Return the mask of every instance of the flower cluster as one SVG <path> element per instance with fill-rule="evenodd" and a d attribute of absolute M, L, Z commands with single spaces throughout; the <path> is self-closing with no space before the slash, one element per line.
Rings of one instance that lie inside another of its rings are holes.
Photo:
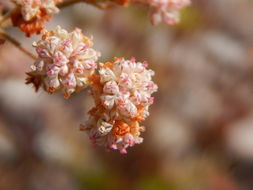
<path fill-rule="evenodd" d="M 59 11 L 56 5 L 64 0 L 12 0 L 17 6 L 16 11 L 11 14 L 11 17 L 13 25 L 18 27 L 24 32 L 25 32 L 28 37 L 32 34 L 39 34 L 44 28 L 44 23 L 50 19 L 52 15 L 58 13 Z M 171 25 L 176 24 L 179 20 L 179 13 L 180 9 L 190 4 L 192 0 L 105 0 L 101 1 L 93 0 L 88 1 L 83 1 L 89 3 L 100 8 L 110 6 L 112 2 L 120 5 L 125 6 L 129 4 L 136 4 L 144 6 L 148 8 L 150 17 L 152 24 L 157 24 L 163 21 L 164 22 Z"/>
<path fill-rule="evenodd" d="M 140 137 L 140 133 L 145 130 L 139 123 L 145 120 L 145 119 L 149 114 L 148 110 L 153 101 L 152 93 L 157 90 L 157 85 L 152 82 L 153 71 L 147 69 L 147 62 L 136 62 L 134 58 L 130 60 L 126 60 L 123 58 L 114 58 L 116 60 L 99 65 L 98 74 L 92 76 L 92 92 L 95 102 L 95 107 L 89 111 L 90 116 L 85 125 L 82 125 L 82 129 L 87 131 L 90 138 L 94 144 L 103 146 L 107 149 L 118 149 L 122 153 L 126 153 L 126 148 L 142 142 L 144 140 Z"/>
<path fill-rule="evenodd" d="M 190 4 L 192 2 L 189 0 L 149 0 L 150 6 L 150 10 L 149 12 L 152 24 L 157 24 L 162 21 L 166 23 L 171 25 L 175 24 L 179 22 L 179 10 L 184 7 Z"/>
<path fill-rule="evenodd" d="M 92 95 L 96 106 L 89 111 L 89 118 L 85 125 L 82 125 L 82 129 L 87 131 L 90 138 L 94 144 L 103 146 L 107 149 L 118 149 L 122 153 L 126 153 L 126 148 L 142 142 L 144 140 L 140 137 L 140 133 L 144 131 L 144 127 L 139 125 L 149 114 L 149 106 L 154 103 L 152 95 L 157 89 L 157 85 L 151 80 L 154 73 L 152 70 L 147 69 L 148 62 L 136 62 L 134 58 L 127 60 L 123 58 L 116 58 L 111 62 L 97 64 L 96 62 L 100 54 L 90 47 L 93 45 L 91 39 L 83 35 L 80 29 L 76 29 L 72 32 L 68 32 L 58 26 L 55 30 L 51 31 L 44 30 L 41 40 L 33 44 L 38 54 L 38 58 L 32 66 L 32 71 L 28 73 L 27 84 L 32 83 L 37 91 L 41 87 L 46 91 L 50 93 L 60 90 L 64 92 L 65 99 L 67 98 L 74 92 L 82 90 L 88 86 L 92 87 Z"/>
<path fill-rule="evenodd" d="M 90 38 L 83 35 L 80 29 L 78 28 L 71 32 L 68 32 L 58 26 L 55 30 L 51 31 L 44 30 L 43 32 L 42 39 L 37 42 L 33 44 L 39 56 L 32 67 L 32 71 L 28 73 L 27 83 L 33 83 L 36 89 L 43 87 L 47 92 L 52 93 L 58 90 L 63 91 L 66 99 L 74 92 L 85 88 L 90 82 L 89 78 L 94 72 L 97 66 L 96 62 L 100 54 L 100 53 L 91 48 L 93 44 Z"/>
<path fill-rule="evenodd" d="M 19 27 L 28 37 L 32 34 L 38 34 L 42 32 L 42 36 L 40 40 L 32 45 L 38 54 L 38 58 L 22 47 L 20 49 L 35 59 L 34 63 L 31 67 L 31 71 L 27 73 L 26 84 L 33 84 L 37 92 L 40 87 L 50 94 L 59 91 L 63 92 L 65 98 L 69 98 L 74 93 L 91 86 L 91 94 L 93 97 L 95 105 L 88 113 L 89 118 L 84 125 L 81 125 L 81 130 L 86 131 L 93 144 L 105 147 L 108 150 L 118 150 L 123 154 L 127 153 L 127 148 L 142 143 L 143 139 L 140 135 L 146 128 L 140 124 L 149 116 L 149 106 L 153 104 L 154 99 L 151 95 L 157 91 L 157 85 L 152 81 L 153 71 L 147 68 L 148 62 L 138 62 L 133 58 L 129 60 L 122 58 L 116 58 L 110 62 L 96 64 L 100 53 L 92 48 L 93 44 L 92 39 L 83 35 L 82 31 L 77 28 L 70 32 L 63 29 L 58 25 L 55 30 L 44 30 L 44 23 L 50 19 L 52 15 L 59 12 L 58 7 L 62 8 L 80 2 L 85 2 L 102 9 L 115 5 L 127 6 L 128 4 L 140 5 L 148 8 L 150 17 L 152 24 L 157 24 L 162 21 L 168 24 L 176 24 L 179 20 L 179 13 L 180 9 L 190 4 L 192 0 L 72 0 L 64 2 L 61 0 L 11 0 L 16 4 L 16 8 L 2 18 L 0 25 L 10 17 L 13 25 Z M 17 46 L 20 44 L 4 33 L 8 40 L 12 42 Z"/>
<path fill-rule="evenodd" d="M 148 7 L 149 11 L 150 19 L 153 25 L 160 23 L 161 21 L 165 22 L 166 24 L 173 25 L 179 22 L 179 11 L 184 7 L 190 4 L 191 2 L 191 0 L 132 0 L 134 4 L 135 3 L 140 4 Z"/>
<path fill-rule="evenodd" d="M 13 24 L 13 25 L 18 27 L 29 36 L 31 34 L 35 34 L 40 33 L 40 32 L 44 27 L 44 22 L 48 21 L 51 17 L 52 14 L 55 14 L 59 12 L 59 9 L 55 5 L 63 0 L 13 0 L 15 4 L 16 4 L 18 8 L 16 12 L 14 12 L 11 16 Z"/>

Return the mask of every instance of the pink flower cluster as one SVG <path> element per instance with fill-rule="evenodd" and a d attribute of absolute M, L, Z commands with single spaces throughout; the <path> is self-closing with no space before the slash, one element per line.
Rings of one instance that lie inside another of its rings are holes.
<path fill-rule="evenodd" d="M 91 93 L 94 99 L 95 106 L 89 112 L 89 120 L 83 125 L 81 125 L 81 129 L 86 131 L 93 144 L 103 146 L 107 149 L 118 149 L 122 154 L 127 153 L 126 148 L 142 143 L 143 139 L 140 135 L 145 129 L 140 123 L 144 121 L 149 114 L 149 107 L 153 102 L 152 94 L 157 91 L 157 85 L 152 81 L 153 71 L 147 68 L 148 62 L 138 62 L 133 58 L 129 60 L 122 58 L 116 58 L 110 62 L 97 64 L 96 62 L 100 54 L 90 47 L 93 45 L 91 39 L 83 35 L 80 29 L 76 29 L 72 32 L 68 32 L 58 26 L 55 30 L 51 31 L 44 30 L 41 40 L 33 44 L 39 56 L 32 67 L 32 71 L 28 73 L 27 84 L 31 83 L 35 86 L 36 90 L 42 87 L 50 93 L 60 90 L 64 92 L 66 99 L 74 92 L 79 91 L 89 86 L 91 87 Z"/>
<path fill-rule="evenodd" d="M 180 9 L 190 4 L 191 2 L 191 0 L 131 0 L 135 3 L 137 3 L 148 7 L 149 11 L 150 19 L 152 23 L 153 24 L 157 24 L 161 22 L 165 22 L 167 24 L 172 25 L 178 23 L 179 21 L 180 14 L 179 13 Z"/>
<path fill-rule="evenodd" d="M 31 68 L 32 68 L 32 72 L 28 73 L 28 75 L 33 78 L 28 79 L 28 83 L 33 83 L 37 89 L 41 84 L 47 92 L 52 93 L 58 90 L 62 90 L 67 98 L 75 91 L 79 91 L 84 88 L 90 83 L 89 78 L 94 72 L 97 66 L 96 62 L 100 54 L 100 53 L 91 48 L 93 44 L 90 38 L 83 35 L 80 29 L 78 28 L 71 32 L 68 32 L 58 26 L 54 31 L 50 31 L 44 30 L 43 32 L 42 39 L 37 42 L 33 44 L 37 52 L 39 57 Z"/>
<path fill-rule="evenodd" d="M 150 96 L 157 90 L 157 85 L 152 82 L 153 71 L 147 69 L 147 62 L 136 62 L 135 59 L 127 60 L 123 58 L 117 58 L 112 62 L 108 62 L 104 64 L 100 64 L 100 67 L 98 71 L 99 74 L 93 77 L 93 87 L 92 94 L 94 98 L 96 106 L 89 112 L 90 117 L 86 124 L 82 126 L 82 129 L 86 130 L 90 138 L 94 144 L 103 146 L 108 149 L 118 149 L 122 153 L 126 153 L 126 148 L 142 142 L 143 140 L 140 136 L 140 132 L 144 131 L 144 127 L 140 126 L 139 122 L 142 122 L 149 114 L 148 110 L 150 105 L 153 104 L 153 97 Z"/>
<path fill-rule="evenodd" d="M 24 20 L 28 21 L 35 17 L 39 15 L 39 13 L 43 8 L 47 14 L 51 15 L 59 12 L 59 9 L 55 5 L 63 0 L 13 0 L 14 3 L 18 5 L 21 9 L 21 13 L 24 19 Z"/>
<path fill-rule="evenodd" d="M 162 21 L 170 25 L 171 25 L 175 24 L 179 22 L 179 13 L 180 9 L 190 4 L 191 2 L 191 0 L 148 0 L 150 4 L 150 12 L 149 12 L 151 19 L 152 24 L 156 24 Z"/>

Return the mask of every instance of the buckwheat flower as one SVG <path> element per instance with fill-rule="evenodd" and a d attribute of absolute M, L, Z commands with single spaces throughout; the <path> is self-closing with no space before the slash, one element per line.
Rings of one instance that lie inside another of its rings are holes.
<path fill-rule="evenodd" d="M 96 62 L 100 54 L 100 53 L 91 48 L 93 44 L 91 39 L 83 35 L 81 30 L 77 28 L 71 32 L 68 32 L 59 26 L 57 26 L 55 30 L 51 31 L 44 30 L 42 37 L 39 41 L 34 43 L 33 45 L 38 55 L 38 58 L 32 66 L 32 71 L 28 73 L 27 84 L 32 83 L 35 87 L 37 91 L 39 87 L 43 87 L 46 92 L 52 93 L 60 89 L 64 94 L 65 98 L 67 98 L 74 92 L 79 91 L 87 87 L 90 83 L 89 77 L 93 74 L 97 66 Z"/>
<path fill-rule="evenodd" d="M 166 24 L 173 25 L 179 22 L 180 18 L 180 14 L 179 13 L 182 8 L 189 5 L 191 2 L 191 0 L 132 0 L 134 4 L 135 3 L 140 4 L 148 7 L 150 19 L 153 25 L 157 24 L 161 22 L 165 22 Z"/>
<path fill-rule="evenodd" d="M 44 27 L 44 22 L 48 21 L 51 17 L 51 15 L 55 14 L 59 12 L 59 9 L 56 7 L 57 3 L 61 2 L 63 0 L 13 0 L 13 1 L 17 6 L 17 11 L 11 15 L 13 25 L 19 27 L 22 31 L 26 33 L 27 36 L 30 36 L 30 34 L 38 34 Z"/>
<path fill-rule="evenodd" d="M 118 149 L 122 153 L 127 153 L 126 148 L 142 142 L 144 140 L 140 137 L 140 133 L 144 131 L 144 127 L 140 126 L 140 122 L 144 121 L 149 114 L 148 110 L 150 105 L 153 104 L 153 97 L 151 96 L 157 89 L 157 85 L 152 81 L 153 71 L 146 68 L 147 66 L 147 62 L 136 62 L 135 59 L 127 60 L 123 58 L 116 58 L 114 61 L 99 65 L 98 74 L 93 75 L 92 94 L 95 101 L 95 106 L 89 113 L 90 117 L 86 124 L 82 126 L 82 129 L 87 131 L 90 138 L 94 144 L 103 146 L 107 149 Z"/>

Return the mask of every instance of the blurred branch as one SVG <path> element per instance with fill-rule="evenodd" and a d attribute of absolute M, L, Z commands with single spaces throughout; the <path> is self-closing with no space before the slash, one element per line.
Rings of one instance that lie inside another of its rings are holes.
<path fill-rule="evenodd" d="M 84 0 L 70 0 L 68 1 L 64 1 L 58 5 L 59 8 L 63 8 L 73 5 L 73 4 L 82 2 Z"/>
<path fill-rule="evenodd" d="M 94 0 L 68 0 L 70 1 L 65 1 L 59 4 L 58 6 L 60 9 L 63 8 L 70 6 L 77 3 L 81 3 L 81 2 L 90 4 L 100 9 L 105 9 L 110 7 L 112 6 L 108 4 L 104 4 L 98 3 Z"/>
<path fill-rule="evenodd" d="M 20 42 L 19 42 L 15 39 L 10 36 L 3 31 L 0 31 L 0 35 L 4 38 L 10 42 L 17 48 L 27 55 L 33 59 L 37 59 L 37 57 L 31 52 L 22 46 Z"/>

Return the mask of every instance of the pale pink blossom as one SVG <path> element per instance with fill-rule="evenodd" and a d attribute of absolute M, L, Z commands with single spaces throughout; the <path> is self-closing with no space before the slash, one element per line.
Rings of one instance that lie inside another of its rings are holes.
<path fill-rule="evenodd" d="M 150 8 L 149 9 L 149 13 L 151 20 L 152 24 L 157 24 L 163 21 L 164 22 L 167 24 L 172 25 L 173 25 L 179 22 L 180 18 L 179 10 L 191 3 L 191 1 L 189 0 L 148 0 Z"/>
<path fill-rule="evenodd" d="M 135 59 L 127 60 L 123 58 L 117 58 L 112 62 L 102 63 L 99 65 L 98 74 L 94 76 L 92 93 L 96 106 L 89 112 L 90 118 L 82 128 L 87 131 L 90 138 L 94 144 L 103 146 L 108 149 L 118 149 L 122 153 L 126 153 L 126 148 L 142 142 L 143 140 L 140 136 L 140 132 L 144 131 L 144 127 L 139 124 L 141 122 L 149 115 L 148 108 L 153 102 L 153 97 L 150 96 L 157 90 L 157 85 L 152 81 L 153 71 L 146 68 L 148 63 L 144 62 L 136 62 Z"/>
<path fill-rule="evenodd" d="M 180 18 L 180 13 L 179 13 L 182 8 L 189 5 L 191 2 L 191 0 L 132 0 L 132 3 L 141 5 L 147 7 L 149 12 L 149 16 L 152 24 L 157 24 L 161 22 L 165 22 L 166 24 L 173 25 L 179 22 Z"/>
<path fill-rule="evenodd" d="M 65 97 L 69 97 L 73 92 L 78 91 L 86 87 L 90 84 L 89 77 L 94 73 L 97 66 L 96 62 L 100 54 L 100 53 L 91 48 L 93 44 L 90 38 L 83 35 L 80 29 L 78 28 L 71 32 L 67 32 L 67 31 L 57 26 L 55 30 L 51 31 L 43 31 L 42 39 L 37 42 L 33 44 L 38 55 L 39 56 L 32 67 L 32 72 L 29 73 L 29 76 L 36 77 L 42 80 L 40 85 L 42 85 L 46 91 L 52 93 L 57 90 L 64 91 Z"/>
<path fill-rule="evenodd" d="M 20 7 L 22 16 L 25 21 L 28 21 L 35 17 L 39 15 L 39 12 L 43 10 L 47 12 L 46 13 L 50 15 L 55 14 L 59 12 L 59 9 L 55 5 L 63 0 L 14 0 L 12 1 Z"/>

